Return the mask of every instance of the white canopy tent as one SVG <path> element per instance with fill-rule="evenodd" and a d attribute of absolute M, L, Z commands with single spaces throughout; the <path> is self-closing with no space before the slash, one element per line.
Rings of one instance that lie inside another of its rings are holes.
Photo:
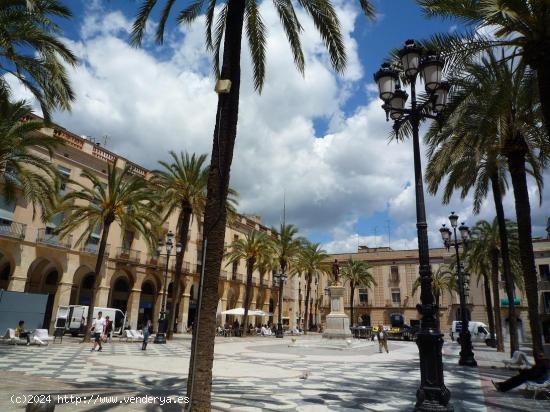
<path fill-rule="evenodd" d="M 242 308 L 236 308 L 220 312 L 222 313 L 220 314 L 229 315 L 243 316 L 245 311 L 244 308 L 240 307 Z M 248 315 L 251 316 L 270 316 L 270 314 L 260 310 L 252 310 L 252 309 L 248 311 Z"/>

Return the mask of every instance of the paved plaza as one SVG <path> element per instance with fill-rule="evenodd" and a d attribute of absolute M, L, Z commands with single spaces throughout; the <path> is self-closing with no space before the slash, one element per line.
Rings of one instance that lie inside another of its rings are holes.
<path fill-rule="evenodd" d="M 379 354 L 376 342 L 364 342 L 361 347 L 349 350 L 339 350 L 315 347 L 320 335 L 295 338 L 298 347 L 292 347 L 292 338 L 217 338 L 213 388 L 213 409 L 221 411 L 404 411 L 411 410 L 419 380 L 417 346 L 411 342 L 390 342 L 390 353 Z M 0 410 L 23 410 L 25 405 L 15 403 L 13 395 L 38 394 L 85 396 L 89 404 L 66 403 L 58 405 L 55 410 L 118 411 L 183 411 L 183 403 L 138 403 L 128 399 L 132 397 L 156 396 L 160 399 L 185 395 L 190 345 L 189 335 L 183 335 L 165 345 L 150 344 L 146 352 L 140 351 L 140 343 L 118 342 L 104 345 L 104 351 L 90 353 L 89 346 L 67 338 L 60 344 L 51 344 L 45 347 L 0 345 Z M 446 341 L 444 346 L 445 382 L 451 391 L 455 411 L 550 411 L 550 401 L 533 398 L 521 388 L 505 394 L 495 392 L 489 380 L 499 380 L 514 373 L 501 368 L 504 355 L 482 346 L 476 346 L 476 354 L 480 367 L 476 369 L 457 367 L 458 345 Z"/>

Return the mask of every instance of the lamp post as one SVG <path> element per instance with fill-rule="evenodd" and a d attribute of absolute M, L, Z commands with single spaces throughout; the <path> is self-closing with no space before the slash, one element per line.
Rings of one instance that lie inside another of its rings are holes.
<path fill-rule="evenodd" d="M 454 242 L 456 259 L 457 271 L 456 275 L 459 287 L 460 310 L 461 316 L 461 323 L 460 340 L 461 348 L 459 360 L 459 365 L 475 367 L 477 365 L 472 348 L 471 335 L 469 331 L 469 322 L 466 310 L 466 295 L 469 294 L 469 275 L 465 272 L 460 260 L 459 247 L 459 242 L 457 236 L 458 217 L 453 211 L 449 218 L 454 234 Z M 463 246 L 465 250 L 470 233 L 469 229 L 463 222 L 458 229 L 460 233 Z M 449 248 L 451 244 L 451 230 L 444 225 L 440 230 L 444 244 Z"/>
<path fill-rule="evenodd" d="M 278 304 L 279 308 L 278 317 L 278 321 L 276 333 L 275 338 L 283 338 L 284 334 L 283 335 L 282 315 L 283 295 L 283 291 L 284 283 L 288 276 L 284 273 L 277 273 L 273 275 L 273 280 L 274 286 L 277 286 L 277 282 L 279 287 Z"/>
<path fill-rule="evenodd" d="M 173 232 L 169 231 L 166 236 L 166 241 L 164 245 L 166 250 L 165 254 L 161 253 L 163 244 L 161 240 L 157 247 L 157 259 L 161 256 L 166 256 L 166 260 L 164 276 L 164 284 L 160 315 L 159 317 L 157 333 L 154 340 L 154 343 L 161 344 L 166 344 L 166 333 L 167 329 L 166 320 L 166 301 L 168 278 L 169 259 L 174 246 L 173 242 L 174 236 Z M 181 253 L 182 247 L 179 241 L 176 246 L 176 256 Z"/>
<path fill-rule="evenodd" d="M 419 256 L 419 273 L 421 281 L 421 304 L 416 306 L 421 315 L 421 323 L 420 330 L 417 334 L 417 344 L 419 349 L 421 380 L 416 396 L 415 411 L 452 411 L 453 407 L 449 403 L 451 393 L 444 384 L 442 353 L 443 338 L 435 315 L 437 310 L 432 289 L 432 276 L 430 267 L 428 239 L 419 143 L 419 124 L 424 119 L 438 119 L 440 114 L 446 106 L 449 89 L 449 83 L 442 81 L 443 61 L 438 54 L 422 49 L 412 40 L 407 40 L 404 47 L 399 54 L 402 65 L 401 72 L 386 64 L 373 76 L 378 85 L 379 95 L 384 102 L 382 107 L 386 113 L 386 118 L 394 120 L 393 127 L 397 135 L 404 124 L 411 127 L 413 142 L 417 225 Z M 416 95 L 416 82 L 421 72 L 428 98 L 418 103 Z M 400 76 L 406 78 L 411 87 L 411 108 L 404 108 L 409 95 L 400 88 L 399 81 Z"/>

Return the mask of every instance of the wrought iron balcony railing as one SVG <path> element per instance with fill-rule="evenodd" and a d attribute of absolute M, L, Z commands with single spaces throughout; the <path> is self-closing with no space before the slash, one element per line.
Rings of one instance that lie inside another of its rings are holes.
<path fill-rule="evenodd" d="M 140 260 L 141 251 L 119 247 L 117 249 L 116 258 L 120 260 L 130 261 L 135 262 L 139 262 Z"/>
<path fill-rule="evenodd" d="M 43 229 L 38 229 L 38 234 L 36 240 L 37 243 L 59 248 L 70 249 L 72 244 L 72 235 L 67 235 L 62 239 L 58 234 L 54 234 L 51 229 L 45 228 L 41 228 Z"/>
<path fill-rule="evenodd" d="M 80 247 L 80 251 L 85 253 L 97 255 L 99 250 L 99 244 L 90 243 L 86 243 Z M 109 256 L 110 246 L 110 244 L 106 244 L 104 256 L 107 257 Z"/>
<path fill-rule="evenodd" d="M 26 230 L 26 225 L 21 223 L 5 220 L 1 219 L 0 222 L 0 235 L 13 238 L 22 240 L 25 238 Z"/>

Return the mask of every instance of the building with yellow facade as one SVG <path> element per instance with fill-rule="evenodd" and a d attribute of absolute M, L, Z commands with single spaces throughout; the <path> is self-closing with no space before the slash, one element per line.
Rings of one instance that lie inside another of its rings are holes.
<path fill-rule="evenodd" d="M 53 328 L 58 306 L 78 304 L 89 305 L 94 283 L 93 269 L 96 261 L 100 232 L 94 233 L 85 245 L 75 247 L 75 241 L 82 233 L 76 232 L 62 240 L 53 232 L 64 216 L 59 216 L 45 224 L 38 218 L 33 219 L 32 208 L 22 198 L 10 203 L 2 197 L 0 201 L 0 289 L 15 291 L 48 294 L 44 327 Z M 136 233 L 128 231 L 124 232 L 116 224 L 110 229 L 105 263 L 102 267 L 101 283 L 96 292 L 95 306 L 119 308 L 127 314 L 131 328 L 136 329 L 146 316 L 156 324 L 159 316 L 165 279 L 164 261 L 149 253 L 144 240 Z M 88 138 L 79 136 L 59 126 L 40 129 L 42 134 L 60 136 L 66 144 L 58 148 L 51 160 L 45 152 L 41 153 L 46 161 L 51 161 L 67 179 L 88 183 L 80 175 L 83 170 L 87 170 L 105 179 L 108 164 L 121 168 L 128 164 L 133 174 L 148 178 L 150 171 L 110 151 Z M 202 217 L 193 216 L 189 239 L 184 256 L 181 294 L 175 303 L 171 300 L 175 258 L 171 259 L 168 276 L 167 307 L 177 310 L 177 331 L 183 331 L 193 322 L 197 309 L 198 281 L 202 249 Z M 245 261 L 228 266 L 222 265 L 219 284 L 218 322 L 225 323 L 226 317 L 220 313 L 227 309 L 243 306 L 246 274 Z M 274 313 L 277 309 L 277 288 L 273 289 L 271 274 L 262 278 L 256 271 L 253 278 L 253 292 L 251 307 Z M 253 230 L 271 234 L 271 230 L 262 225 L 258 217 L 239 215 L 226 231 L 226 245 Z M 164 230 L 176 232 L 177 217 L 175 213 L 164 225 Z M 70 183 L 62 187 L 63 192 L 73 190 Z M 267 318 L 262 322 L 274 321 Z"/>

